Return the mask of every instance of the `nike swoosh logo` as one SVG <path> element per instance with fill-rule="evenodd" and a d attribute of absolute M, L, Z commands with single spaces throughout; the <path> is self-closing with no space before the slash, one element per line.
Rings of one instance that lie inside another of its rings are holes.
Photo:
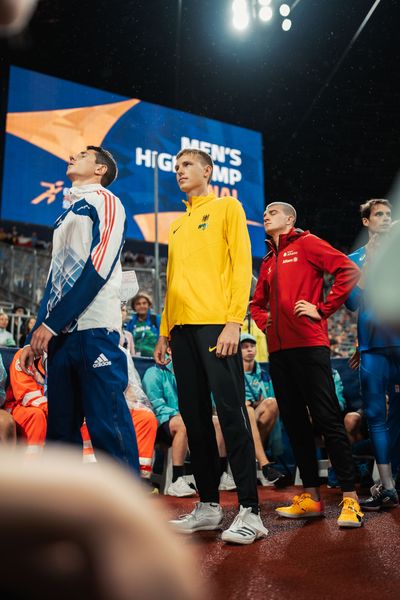
<path fill-rule="evenodd" d="M 217 346 L 211 347 L 210 345 L 208 349 L 208 350 L 210 353 L 216 350 Z"/>

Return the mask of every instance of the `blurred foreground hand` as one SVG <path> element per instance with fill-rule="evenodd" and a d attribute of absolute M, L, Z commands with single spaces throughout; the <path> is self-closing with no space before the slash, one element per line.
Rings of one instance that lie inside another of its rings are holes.
<path fill-rule="evenodd" d="M 201 588 L 192 550 L 168 528 L 167 517 L 143 491 L 140 484 L 123 468 L 105 456 L 96 465 L 82 465 L 80 450 L 47 447 L 41 459 L 33 462 L 26 462 L 23 452 L 4 448 L 0 448 L 0 561 L 2 568 L 0 583 L 0 598 L 33 598 L 68 600 L 199 600 L 205 597 L 205 589 Z"/>

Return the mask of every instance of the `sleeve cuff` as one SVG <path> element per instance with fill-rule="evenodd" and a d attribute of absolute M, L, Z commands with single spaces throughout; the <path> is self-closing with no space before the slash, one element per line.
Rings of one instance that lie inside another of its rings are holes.
<path fill-rule="evenodd" d="M 48 332 L 49 331 L 55 336 L 59 335 L 53 330 L 44 322 L 42 323 L 46 328 L 47 330 L 48 328 Z"/>

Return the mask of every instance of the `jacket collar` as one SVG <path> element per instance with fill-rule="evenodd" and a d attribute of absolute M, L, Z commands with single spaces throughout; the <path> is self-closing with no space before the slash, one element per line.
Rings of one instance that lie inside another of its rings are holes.
<path fill-rule="evenodd" d="M 267 236 L 266 242 L 268 247 L 268 252 L 264 258 L 266 258 L 272 254 L 277 254 L 291 243 L 299 238 L 309 234 L 309 231 L 304 231 L 301 229 L 292 227 L 290 231 L 286 234 L 281 234 L 279 237 L 279 251 L 277 248 L 271 236 Z"/>
<path fill-rule="evenodd" d="M 63 208 L 68 209 L 72 204 L 78 200 L 82 199 L 87 193 L 104 190 L 104 187 L 100 184 L 95 183 L 93 184 L 88 184 L 80 186 L 73 186 L 70 188 L 64 188 L 63 193 Z"/>
<path fill-rule="evenodd" d="M 193 209 L 197 208 L 204 204 L 216 199 L 215 193 L 211 193 L 205 196 L 192 196 L 191 199 L 191 204 L 187 201 L 186 200 L 182 200 L 186 207 L 186 211 L 189 212 Z"/>

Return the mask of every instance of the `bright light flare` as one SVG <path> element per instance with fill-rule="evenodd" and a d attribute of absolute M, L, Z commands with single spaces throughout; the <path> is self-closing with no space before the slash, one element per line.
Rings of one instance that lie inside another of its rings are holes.
<path fill-rule="evenodd" d="M 273 16 L 273 11 L 271 7 L 267 6 L 263 6 L 260 10 L 259 13 L 259 17 L 262 21 L 267 22 L 271 20 Z"/>
<path fill-rule="evenodd" d="M 287 18 L 290 13 L 290 8 L 288 4 L 282 4 L 279 9 L 280 15 Z"/>
<path fill-rule="evenodd" d="M 285 18 L 282 23 L 282 29 L 285 31 L 289 31 L 292 25 L 292 21 L 290 19 L 286 18 Z"/>
<path fill-rule="evenodd" d="M 232 5 L 233 15 L 233 25 L 237 30 L 242 31 L 248 27 L 250 20 L 249 12 L 248 11 L 247 0 L 234 0 Z"/>

